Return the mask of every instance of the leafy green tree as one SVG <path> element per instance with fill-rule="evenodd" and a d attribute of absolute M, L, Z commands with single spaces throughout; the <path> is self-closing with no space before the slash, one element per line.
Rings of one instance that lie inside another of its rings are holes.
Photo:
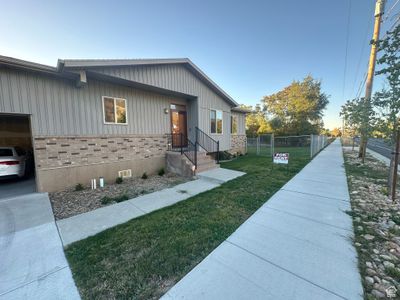
<path fill-rule="evenodd" d="M 330 136 L 332 135 L 330 130 L 331 129 L 325 128 L 321 130 L 321 134 L 324 135 L 331 137 Z"/>
<path fill-rule="evenodd" d="M 252 112 L 246 115 L 246 135 L 249 136 L 256 136 L 260 134 L 271 133 L 272 130 L 270 125 L 266 117 L 265 112 L 263 112 L 260 106 L 261 105 L 256 105 L 254 110 L 252 106 L 243 106 L 242 104 L 242 107 Z"/>
<path fill-rule="evenodd" d="M 271 126 L 275 133 L 280 134 L 294 134 L 298 135 L 305 134 L 318 134 L 323 128 L 323 124 L 322 120 L 323 112 L 329 102 L 328 97 L 325 93 L 321 92 L 321 82 L 312 78 L 312 76 L 307 76 L 301 81 L 293 81 L 289 86 L 278 92 L 272 95 L 264 97 L 262 101 L 264 105 L 264 110 L 267 114 L 272 115 Z"/>
<path fill-rule="evenodd" d="M 374 130 L 374 126 L 376 113 L 371 104 L 367 107 L 365 104 L 364 98 L 356 98 L 358 99 L 348 100 L 342 107 L 340 115 L 345 118 L 346 129 L 346 133 L 353 137 L 357 135 L 365 134 L 366 136 L 370 136 L 372 131 Z"/>
<path fill-rule="evenodd" d="M 378 42 L 379 51 L 383 53 L 380 57 L 377 62 L 382 68 L 375 73 L 378 75 L 385 75 L 387 82 L 387 87 L 378 92 L 375 93 L 373 100 L 374 105 L 379 109 L 381 114 L 388 126 L 388 131 L 390 131 L 390 137 L 394 145 L 399 127 L 400 99 L 400 23 L 391 31 L 387 32 L 386 37 L 382 40 Z M 392 184 L 395 171 L 394 155 L 393 154 L 390 164 L 390 172 L 388 178 L 388 187 L 391 189 L 396 187 Z"/>
<path fill-rule="evenodd" d="M 399 127 L 400 99 L 400 24 L 398 24 L 393 31 L 388 32 L 385 39 L 379 41 L 379 51 L 383 53 L 377 61 L 378 65 L 383 67 L 375 73 L 378 75 L 385 75 L 387 82 L 387 87 L 374 94 L 373 101 L 374 106 L 378 108 L 381 115 L 386 121 L 389 131 L 391 131 L 391 139 L 394 141 L 396 133 Z"/>

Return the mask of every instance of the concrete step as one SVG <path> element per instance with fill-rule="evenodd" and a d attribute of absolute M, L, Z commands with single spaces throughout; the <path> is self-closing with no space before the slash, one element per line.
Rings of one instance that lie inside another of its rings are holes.
<path fill-rule="evenodd" d="M 216 164 L 216 161 L 212 160 L 201 160 L 199 161 L 198 159 L 197 164 L 199 166 L 214 165 Z"/>
<path fill-rule="evenodd" d="M 215 163 L 214 164 L 198 165 L 196 171 L 196 173 L 198 173 L 210 170 L 216 169 L 220 167 L 220 165 Z"/>
<path fill-rule="evenodd" d="M 210 157 L 206 156 L 207 157 L 197 157 L 197 161 L 199 162 L 200 161 L 216 161 Z"/>

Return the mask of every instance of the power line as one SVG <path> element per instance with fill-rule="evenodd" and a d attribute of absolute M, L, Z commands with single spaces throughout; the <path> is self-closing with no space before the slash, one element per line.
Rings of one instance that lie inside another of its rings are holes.
<path fill-rule="evenodd" d="M 373 18 L 369 18 L 369 20 L 363 41 L 362 46 L 361 52 L 359 58 L 357 65 L 355 76 L 352 87 L 351 91 L 353 94 L 355 88 L 359 72 L 359 71 L 363 57 L 364 52 L 366 44 L 370 44 L 368 42 L 368 36 L 370 32 L 373 22 Z M 373 10 L 373 6 L 372 5 L 371 13 L 372 15 Z"/>
<path fill-rule="evenodd" d="M 394 8 L 400 1 L 400 0 L 397 0 L 390 9 L 386 12 L 386 16 L 384 20 L 382 21 L 386 21 L 389 17 L 391 12 Z"/>
<path fill-rule="evenodd" d="M 351 10 L 351 0 L 349 0 L 348 13 L 347 26 L 346 31 L 347 29 L 346 41 L 345 60 L 344 68 L 343 83 L 342 95 L 342 99 L 344 99 L 345 90 L 346 80 L 347 66 L 348 54 L 349 38 L 350 28 Z"/>

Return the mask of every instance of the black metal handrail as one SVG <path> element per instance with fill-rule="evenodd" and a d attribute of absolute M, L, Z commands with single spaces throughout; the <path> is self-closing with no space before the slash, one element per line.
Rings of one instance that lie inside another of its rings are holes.
<path fill-rule="evenodd" d="M 196 170 L 197 168 L 197 144 L 196 142 L 194 143 L 187 138 L 187 136 L 181 133 L 174 133 L 170 134 L 167 134 L 168 144 L 168 151 L 180 152 L 182 154 L 180 155 L 185 155 L 194 166 Z"/>
<path fill-rule="evenodd" d="M 191 142 L 188 138 L 187 140 L 187 146 L 186 148 L 182 148 L 181 153 L 185 155 L 194 166 L 196 170 L 197 168 L 197 147 L 196 143 Z"/>
<path fill-rule="evenodd" d="M 216 153 L 216 158 L 218 164 L 219 162 L 219 154 L 220 150 L 219 145 L 219 141 L 217 141 L 211 137 L 203 131 L 197 127 L 195 127 L 196 131 L 196 143 L 199 145 L 209 153 Z"/>

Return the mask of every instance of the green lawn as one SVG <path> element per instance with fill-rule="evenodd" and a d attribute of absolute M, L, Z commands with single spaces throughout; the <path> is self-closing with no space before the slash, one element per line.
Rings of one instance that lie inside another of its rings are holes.
<path fill-rule="evenodd" d="M 296 155 L 309 156 L 310 156 L 310 146 L 306 146 L 304 147 L 275 147 L 274 150 L 275 153 L 279 152 L 284 153 L 296 153 Z M 271 146 L 265 144 L 260 146 L 260 156 L 267 156 L 272 157 L 271 150 Z M 255 146 L 248 146 L 247 148 L 248 154 L 252 155 L 256 155 L 257 151 L 257 147 Z"/>
<path fill-rule="evenodd" d="M 73 244 L 66 249 L 66 255 L 71 267 L 75 281 L 83 299 L 155 299 L 162 295 L 224 240 L 294 175 L 307 164 L 310 158 L 300 150 L 291 149 L 289 173 L 285 166 L 275 166 L 272 170 L 270 157 L 247 155 L 230 162 L 223 163 L 222 167 L 246 172 L 247 174 L 210 191 L 203 193 L 170 207 L 157 211 L 115 227 L 82 241 Z"/>

